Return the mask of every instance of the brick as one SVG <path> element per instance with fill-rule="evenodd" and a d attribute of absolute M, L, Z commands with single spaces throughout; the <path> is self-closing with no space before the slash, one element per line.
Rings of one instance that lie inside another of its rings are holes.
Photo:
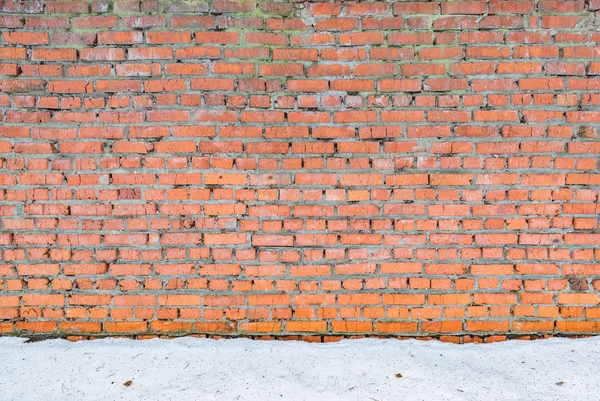
<path fill-rule="evenodd" d="M 239 34 L 236 32 L 196 32 L 195 37 L 196 43 L 211 44 L 231 44 L 238 43 L 239 39 Z"/>
<path fill-rule="evenodd" d="M 23 305 L 29 306 L 30 305 L 55 306 L 60 306 L 64 305 L 65 296 L 61 294 L 23 294 L 22 299 Z"/>
<path fill-rule="evenodd" d="M 5 43 L 9 44 L 18 45 L 49 45 L 49 38 L 48 33 L 36 32 L 4 32 L 4 39 Z"/>
<path fill-rule="evenodd" d="M 54 49 L 51 48 L 47 49 L 32 49 L 32 60 L 41 61 L 73 61 L 77 59 L 78 53 L 76 49 L 68 48 Z"/>
<path fill-rule="evenodd" d="M 80 59 L 88 61 L 121 61 L 125 60 L 125 50 L 121 48 L 112 48 L 90 49 L 85 48 L 80 50 Z"/>
<path fill-rule="evenodd" d="M 106 322 L 103 324 L 104 330 L 108 333 L 132 333 L 145 332 L 149 325 L 145 322 Z"/>
<path fill-rule="evenodd" d="M 473 14 L 484 14 L 486 11 L 486 1 L 459 1 L 455 2 L 445 2 L 441 3 L 441 14 L 460 14 L 464 15 Z"/>

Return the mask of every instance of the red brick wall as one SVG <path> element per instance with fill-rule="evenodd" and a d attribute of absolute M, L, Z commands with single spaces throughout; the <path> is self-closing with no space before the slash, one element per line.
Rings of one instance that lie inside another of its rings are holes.
<path fill-rule="evenodd" d="M 229 1 L 96 1 L 0 2 L 0 333 L 98 334 L 223 333 L 234 335 L 482 335 L 579 334 L 600 332 L 599 166 L 600 84 L 600 1 L 307 2 Z"/>

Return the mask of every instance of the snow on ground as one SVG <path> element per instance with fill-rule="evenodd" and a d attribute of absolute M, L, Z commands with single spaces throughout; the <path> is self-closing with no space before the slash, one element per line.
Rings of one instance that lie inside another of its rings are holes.
<path fill-rule="evenodd" d="M 434 341 L 362 339 L 323 344 L 297 342 L 255 341 L 244 339 L 219 340 L 188 338 L 169 340 L 156 339 L 140 341 L 121 339 L 107 339 L 72 343 L 61 339 L 26 344 L 22 338 L 0 338 L 0 399 L 4 401 L 67 400 L 142 400 L 146 401 L 221 400 L 336 400 L 436 400 L 537 400 L 600 400 L 598 385 L 600 378 L 600 337 L 576 340 L 558 339 L 531 341 L 513 341 L 481 345 L 456 345 Z"/>

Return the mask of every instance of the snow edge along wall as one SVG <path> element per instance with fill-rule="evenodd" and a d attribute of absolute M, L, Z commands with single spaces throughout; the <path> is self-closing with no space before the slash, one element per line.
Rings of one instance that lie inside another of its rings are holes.
<path fill-rule="evenodd" d="M 238 335 L 379 335 L 392 336 L 576 334 L 600 333 L 599 195 L 600 1 L 307 2 L 130 0 L 126 1 L 2 1 L 0 9 L 0 333 L 32 335 L 178 334 L 199 333 Z"/>

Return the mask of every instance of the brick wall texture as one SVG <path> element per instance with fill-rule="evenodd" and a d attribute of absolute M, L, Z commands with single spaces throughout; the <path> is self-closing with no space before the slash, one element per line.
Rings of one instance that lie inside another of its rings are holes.
<path fill-rule="evenodd" d="M 600 232 L 598 225 L 600 182 L 600 1 L 360 1 L 326 2 L 230 0 L 0 1 L 0 333 L 62 336 L 192 334 L 308 337 L 367 335 L 398 336 L 517 336 L 600 333 Z"/>

